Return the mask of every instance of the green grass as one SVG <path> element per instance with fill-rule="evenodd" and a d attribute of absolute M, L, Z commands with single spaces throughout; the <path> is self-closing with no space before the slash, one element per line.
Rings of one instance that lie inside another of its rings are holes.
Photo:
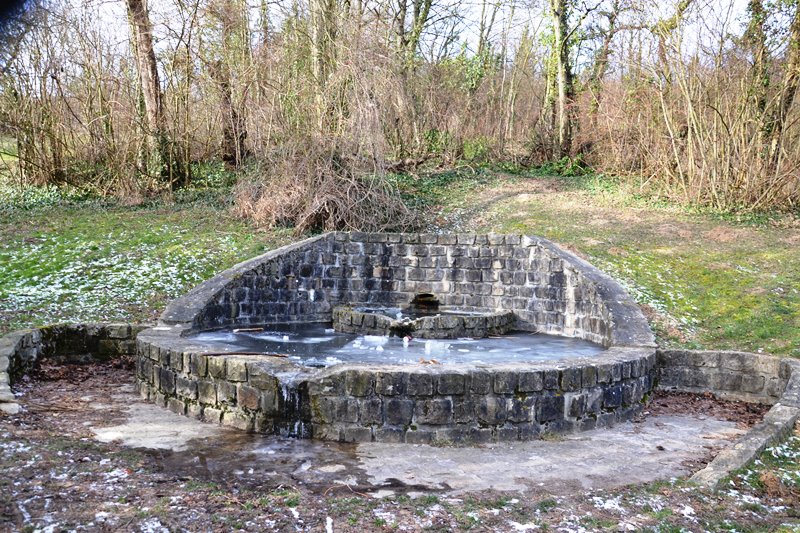
<path fill-rule="evenodd" d="M 152 321 L 168 301 L 225 268 L 291 240 L 287 232 L 259 232 L 216 207 L 201 203 L 175 206 L 153 205 L 143 208 L 101 207 L 91 204 L 62 207 L 5 211 L 0 222 L 0 333 L 20 328 L 64 321 Z"/>
<path fill-rule="evenodd" d="M 555 178 L 517 176 L 519 196 L 501 199 L 482 212 L 474 226 L 477 230 L 541 235 L 576 251 L 623 283 L 636 301 L 652 309 L 651 321 L 662 345 L 750 350 L 800 357 L 800 230 L 781 226 L 773 216 L 735 218 L 651 201 L 643 197 L 636 198 L 613 184 L 602 185 L 604 177 Z M 550 190 L 540 191 L 544 183 Z"/>

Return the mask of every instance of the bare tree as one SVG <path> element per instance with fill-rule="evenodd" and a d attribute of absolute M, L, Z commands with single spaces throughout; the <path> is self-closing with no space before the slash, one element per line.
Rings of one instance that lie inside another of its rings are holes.
<path fill-rule="evenodd" d="M 571 116 L 574 99 L 574 78 L 570 59 L 569 32 L 569 13 L 570 7 L 569 0 L 550 0 L 550 12 L 552 19 L 554 39 L 553 48 L 556 96 L 553 100 L 554 104 L 553 115 L 556 121 L 557 134 L 554 139 L 554 155 L 559 158 L 570 153 L 572 142 L 572 133 L 573 121 Z"/>
<path fill-rule="evenodd" d="M 145 135 L 142 151 L 141 170 L 149 176 L 161 178 L 166 177 L 171 178 L 171 157 L 163 110 L 163 99 L 153 44 L 152 31 L 146 0 L 126 0 L 132 39 L 132 47 L 136 62 L 142 99 L 144 104 L 146 124 Z"/>

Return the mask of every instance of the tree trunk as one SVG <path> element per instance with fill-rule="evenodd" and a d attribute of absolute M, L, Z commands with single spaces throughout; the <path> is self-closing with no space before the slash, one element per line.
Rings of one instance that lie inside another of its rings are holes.
<path fill-rule="evenodd" d="M 135 56 L 146 120 L 145 145 L 142 154 L 142 171 L 149 176 L 161 178 L 168 174 L 169 153 L 166 133 L 164 125 L 162 97 L 156 61 L 152 39 L 152 32 L 147 9 L 146 0 L 126 0 L 133 42 L 133 52 Z"/>
<path fill-rule="evenodd" d="M 777 106 L 771 121 L 771 132 L 772 138 L 770 150 L 770 157 L 773 167 L 777 168 L 780 155 L 781 137 L 790 111 L 800 84 L 800 3 L 795 8 L 794 17 L 791 25 L 786 54 L 786 67 L 784 72 L 782 85 Z"/>
<path fill-rule="evenodd" d="M 573 122 L 571 114 L 574 97 L 573 75 L 569 55 L 568 8 L 566 0 L 550 0 L 551 13 L 553 20 L 554 31 L 555 79 L 557 92 L 556 99 L 556 118 L 558 131 L 555 146 L 554 154 L 558 158 L 568 155 L 571 151 Z"/>
<path fill-rule="evenodd" d="M 327 81 L 333 61 L 333 46 L 335 34 L 334 22 L 336 17 L 336 0 L 311 0 L 310 8 L 311 12 L 311 47 L 312 73 L 319 92 L 323 90 Z"/>
<path fill-rule="evenodd" d="M 753 62 L 753 87 L 756 106 L 759 115 L 763 115 L 766 109 L 767 99 L 767 92 L 770 82 L 768 64 L 765 24 L 765 13 L 762 0 L 750 0 L 748 4 L 748 10 L 750 18 L 744 37 L 745 44 L 751 51 Z"/>
<path fill-rule="evenodd" d="M 222 115 L 222 161 L 235 168 L 240 167 L 246 155 L 246 146 L 247 132 L 241 95 L 237 98 L 235 73 L 245 69 L 252 61 L 247 5 L 237 0 L 221 0 L 212 12 L 219 24 L 222 53 L 210 66 L 210 74 L 215 81 L 220 93 L 220 103 Z M 266 12 L 261 14 L 266 18 Z M 269 31 L 264 26 L 263 31 Z M 266 24 L 263 18 L 261 23 Z"/>
<path fill-rule="evenodd" d="M 603 39 L 602 45 L 596 53 L 591 70 L 587 86 L 590 92 L 591 104 L 589 111 L 592 126 L 595 127 L 597 123 L 597 114 L 599 110 L 602 98 L 602 84 L 608 69 L 609 61 L 611 54 L 611 44 L 617 32 L 617 28 L 616 23 L 620 8 L 619 2 L 616 0 L 612 2 L 611 9 L 606 15 L 608 22 L 608 29 L 602 34 Z"/>

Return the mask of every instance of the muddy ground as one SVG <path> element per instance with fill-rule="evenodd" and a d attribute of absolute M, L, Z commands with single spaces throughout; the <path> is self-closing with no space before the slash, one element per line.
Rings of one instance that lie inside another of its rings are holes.
<path fill-rule="evenodd" d="M 524 531 L 528 530 L 609 531 L 800 531 L 800 502 L 795 463 L 800 455 L 800 438 L 796 436 L 769 457 L 737 476 L 718 494 L 700 489 L 684 481 L 686 475 L 701 468 L 714 454 L 762 416 L 765 408 L 716 400 L 709 396 L 661 394 L 654 399 L 644 420 L 612 430 L 549 441 L 471 448 L 393 447 L 310 442 L 248 435 L 178 417 L 138 400 L 133 391 L 129 362 L 80 366 L 47 366 L 16 388 L 25 412 L 0 420 L 0 531 L 436 531 Z M 554 451 L 569 459 L 556 464 L 547 457 Z M 633 485 L 626 485 L 633 472 L 644 472 Z"/>

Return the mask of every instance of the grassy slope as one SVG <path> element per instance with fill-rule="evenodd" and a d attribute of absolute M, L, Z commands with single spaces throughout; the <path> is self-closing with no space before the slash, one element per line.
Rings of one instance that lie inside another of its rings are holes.
<path fill-rule="evenodd" d="M 166 301 L 179 295 L 195 284 L 236 263 L 289 240 L 286 232 L 257 232 L 215 208 L 204 205 L 178 207 L 124 208 L 56 208 L 0 213 L 0 333 L 23 327 L 63 321 L 118 320 L 148 321 L 157 316 Z"/>
<path fill-rule="evenodd" d="M 545 236 L 584 256 L 625 283 L 636 300 L 644 305 L 663 345 L 752 350 L 800 357 L 800 229 L 762 223 L 757 225 L 729 222 L 713 216 L 693 214 L 674 207 L 648 205 L 601 183 L 544 177 L 506 176 L 500 178 L 485 171 L 467 175 L 450 172 L 432 176 L 397 178 L 406 196 L 416 195 L 416 205 L 427 213 L 432 226 L 452 229 L 536 234 Z M 222 269 L 291 239 L 287 231 L 259 232 L 208 203 L 197 203 L 170 207 L 128 208 L 99 208 L 90 202 L 83 207 L 0 210 L 0 333 L 24 326 L 67 320 L 145 320 L 154 318 L 166 301 Z"/>
<path fill-rule="evenodd" d="M 647 205 L 617 191 L 597 187 L 573 186 L 561 179 L 535 177 L 516 179 L 514 184 L 482 193 L 482 197 L 498 198 L 484 203 L 476 216 L 470 219 L 469 227 L 482 231 L 537 234 L 553 240 L 582 255 L 624 283 L 637 301 L 644 305 L 662 345 L 752 350 L 800 357 L 800 229 L 777 226 L 764 221 L 754 224 L 726 221 L 714 216 L 694 214 L 675 207 Z"/>

